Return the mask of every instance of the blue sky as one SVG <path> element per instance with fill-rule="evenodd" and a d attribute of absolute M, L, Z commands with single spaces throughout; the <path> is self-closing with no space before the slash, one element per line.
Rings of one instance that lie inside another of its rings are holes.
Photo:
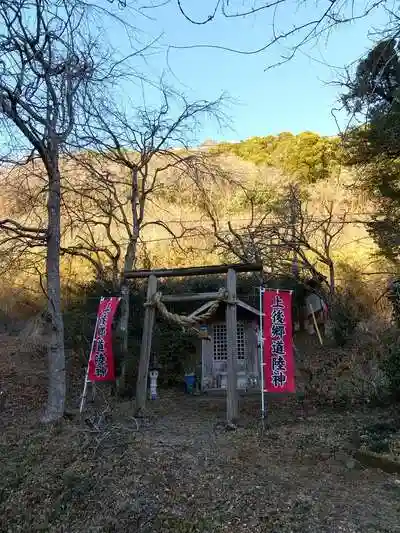
<path fill-rule="evenodd" d="M 169 4 L 154 10 L 146 10 L 147 18 L 125 11 L 124 16 L 141 30 L 139 37 L 144 43 L 161 34 L 154 50 L 140 66 L 149 75 L 155 78 L 163 74 L 166 80 L 176 88 L 186 93 L 190 99 L 215 99 L 224 91 L 234 100 L 227 109 L 231 122 L 231 128 L 220 129 L 213 121 L 206 122 L 198 134 L 199 139 L 231 140 L 290 131 L 294 133 L 309 130 L 325 135 L 334 135 L 338 130 L 331 110 L 337 106 L 339 88 L 330 82 L 338 79 L 342 67 L 362 56 L 371 45 L 371 39 L 368 35 L 373 29 L 381 27 L 387 19 L 383 10 L 374 11 L 368 18 L 336 29 L 326 41 L 304 47 L 289 63 L 265 72 L 265 67 L 278 61 L 285 52 L 283 44 L 256 55 L 242 55 L 209 48 L 182 49 L 178 47 L 202 44 L 214 44 L 246 50 L 256 49 L 266 43 L 271 33 L 271 12 L 246 18 L 228 20 L 220 17 L 210 24 L 197 26 L 185 20 L 179 13 L 176 1 L 172 0 Z M 295 1 L 285 5 L 275 16 L 282 29 L 314 15 L 311 9 L 306 8 L 300 13 L 294 9 Z M 193 16 L 203 16 L 209 14 L 213 0 L 187 0 L 183 3 Z M 122 49 L 126 48 L 123 33 L 115 29 L 112 41 Z M 346 125 L 346 115 L 338 113 L 340 126 Z M 359 6 L 367 2 L 359 0 Z"/>

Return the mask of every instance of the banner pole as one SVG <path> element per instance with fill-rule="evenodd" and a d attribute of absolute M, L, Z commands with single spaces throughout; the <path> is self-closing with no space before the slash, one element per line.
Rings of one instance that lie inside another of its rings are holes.
<path fill-rule="evenodd" d="M 260 369 L 261 377 L 260 375 L 261 395 L 261 417 L 263 426 L 264 428 L 265 410 L 264 382 L 264 343 L 263 320 L 263 300 L 264 288 L 260 285 L 259 298 L 260 313 L 259 344 L 259 349 Z"/>
<path fill-rule="evenodd" d="M 80 413 L 82 413 L 87 394 L 87 390 L 88 384 L 90 381 L 88 380 L 89 368 L 91 355 L 93 351 L 94 343 L 95 342 L 98 323 L 99 317 L 99 312 L 97 311 L 96 323 L 93 335 L 89 357 L 85 377 L 84 387 L 81 399 L 80 408 Z M 101 303 L 103 299 L 103 297 L 101 297 L 100 302 Z"/>
<path fill-rule="evenodd" d="M 87 393 L 88 380 L 89 364 L 88 362 L 87 370 L 86 370 L 84 386 L 83 392 L 81 397 L 80 408 L 80 414 L 82 414 L 86 397 Z"/>

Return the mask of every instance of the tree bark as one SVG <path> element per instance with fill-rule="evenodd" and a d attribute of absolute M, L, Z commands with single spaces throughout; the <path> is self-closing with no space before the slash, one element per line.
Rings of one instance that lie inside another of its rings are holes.
<path fill-rule="evenodd" d="M 125 333 L 128 331 L 129 315 L 129 286 L 124 277 L 121 286 L 121 296 L 122 300 L 121 302 L 122 306 L 121 310 L 120 325 L 121 332 Z M 135 260 L 136 254 L 136 244 L 137 240 L 132 241 L 129 241 L 124 261 L 124 273 L 132 269 Z M 127 350 L 127 336 L 124 340 L 123 345 Z"/>
<path fill-rule="evenodd" d="M 150 305 L 157 291 L 157 276 L 151 275 L 148 280 L 147 296 L 145 313 L 139 365 L 136 392 L 136 415 L 143 415 L 145 411 L 147 394 L 148 380 L 148 375 L 152 341 L 155 313 L 155 307 Z"/>
<path fill-rule="evenodd" d="M 136 167 L 132 169 L 131 182 L 131 197 L 130 201 L 132 220 L 132 231 L 128 231 L 130 238 L 128 243 L 124 260 L 124 267 L 123 271 L 124 275 L 121 284 L 121 313 L 119 326 L 121 342 L 122 356 L 121 374 L 118 386 L 118 391 L 120 394 L 125 387 L 127 379 L 127 364 L 129 356 L 128 351 L 129 305 L 129 293 L 130 295 L 129 285 L 126 280 L 125 274 L 132 269 L 135 263 L 141 223 L 143 219 L 144 203 L 144 198 L 141 203 L 139 199 L 138 170 Z"/>
<path fill-rule="evenodd" d="M 122 282 L 120 291 L 121 297 L 121 312 L 119 324 L 119 331 L 121 342 L 122 361 L 121 366 L 121 374 L 119 378 L 117 388 L 120 395 L 125 388 L 127 381 L 127 364 L 129 356 L 128 352 L 129 322 L 129 309 L 130 291 L 129 286 L 124 277 Z M 132 269 L 135 261 L 137 244 L 137 239 L 136 237 L 129 242 L 125 256 L 124 267 L 124 273 L 127 271 Z"/>
<path fill-rule="evenodd" d="M 329 280 L 330 290 L 331 296 L 333 296 L 335 292 L 335 270 L 334 265 L 332 261 L 330 261 L 329 266 Z"/>
<path fill-rule="evenodd" d="M 61 187 L 58 154 L 52 155 L 48 165 L 49 189 L 47 205 L 48 217 L 47 252 L 46 264 L 47 274 L 48 320 L 48 351 L 49 373 L 48 399 L 45 412 L 42 418 L 42 422 L 54 422 L 62 418 L 65 409 L 66 387 L 65 355 L 64 348 L 64 329 L 61 305 L 60 257 L 61 224 L 60 220 L 61 198 Z"/>
<path fill-rule="evenodd" d="M 126 282 L 121 285 L 120 292 L 121 299 L 120 306 L 121 310 L 118 328 L 119 328 L 119 338 L 121 343 L 120 347 L 121 351 L 121 373 L 117 380 L 117 390 L 118 394 L 122 394 L 126 386 L 126 364 L 128 352 L 128 337 L 129 315 L 129 286 Z"/>

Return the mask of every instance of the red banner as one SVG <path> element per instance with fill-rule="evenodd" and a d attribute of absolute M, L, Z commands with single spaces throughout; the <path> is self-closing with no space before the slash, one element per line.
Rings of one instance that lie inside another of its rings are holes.
<path fill-rule="evenodd" d="M 120 302 L 120 298 L 114 297 L 108 298 L 101 298 L 98 309 L 96 326 L 89 361 L 88 376 L 88 380 L 92 382 L 107 381 L 111 381 L 115 380 L 115 369 L 112 346 L 112 326 L 113 318 Z"/>
<path fill-rule="evenodd" d="M 289 291 L 266 290 L 263 295 L 263 332 L 264 342 L 263 346 L 264 380 L 264 392 L 295 393 L 295 367 L 293 354 L 292 305 L 292 295 Z"/>

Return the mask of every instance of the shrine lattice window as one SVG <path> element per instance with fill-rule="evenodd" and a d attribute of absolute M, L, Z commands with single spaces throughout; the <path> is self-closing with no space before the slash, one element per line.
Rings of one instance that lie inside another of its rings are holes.
<path fill-rule="evenodd" d="M 213 327 L 213 355 L 214 361 L 227 361 L 227 333 L 225 324 L 215 324 Z M 246 358 L 247 346 L 247 342 L 244 324 L 237 324 L 237 356 L 238 360 L 243 360 Z"/>

